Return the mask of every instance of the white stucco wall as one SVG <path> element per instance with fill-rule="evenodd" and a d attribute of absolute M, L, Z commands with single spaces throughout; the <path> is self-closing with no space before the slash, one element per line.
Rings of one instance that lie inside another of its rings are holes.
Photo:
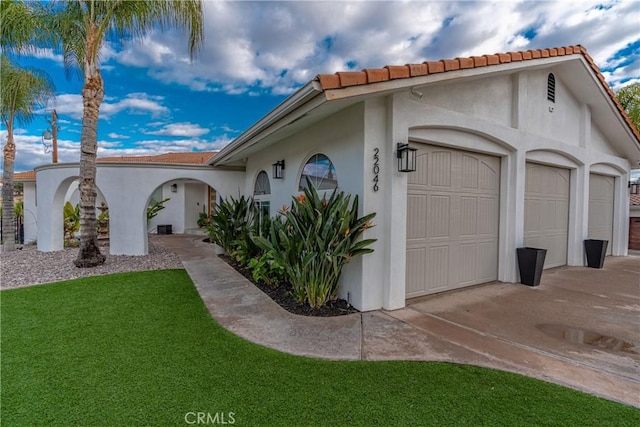
<path fill-rule="evenodd" d="M 96 181 L 108 204 L 110 215 L 110 254 L 141 255 L 148 253 L 146 210 L 151 196 L 158 186 L 173 180 L 197 180 L 212 186 L 222 195 L 237 194 L 243 186 L 244 171 L 218 170 L 204 166 L 176 166 L 145 164 L 99 164 Z M 77 177 L 79 168 L 78 164 L 56 164 L 36 168 L 38 184 L 37 207 L 40 220 L 38 224 L 38 249 L 42 251 L 55 251 L 63 248 L 62 209 L 64 198 L 69 186 Z"/>
<path fill-rule="evenodd" d="M 24 188 L 23 200 L 24 206 L 24 243 L 31 243 L 37 241 L 37 217 L 36 194 L 36 182 L 24 182 Z"/>
<path fill-rule="evenodd" d="M 423 102 L 450 110 L 497 122 L 506 125 L 511 124 L 512 80 L 509 75 L 488 77 L 467 82 L 451 83 L 443 85 L 422 86 L 419 90 L 423 95 Z M 487 100 L 492 100 L 491 107 L 487 109 Z"/>
<path fill-rule="evenodd" d="M 183 211 L 184 215 L 183 230 L 192 230 L 198 228 L 197 222 L 200 212 L 203 212 L 204 207 L 206 211 L 206 185 L 195 183 L 185 183 L 185 199 Z"/>
<path fill-rule="evenodd" d="M 293 195 L 299 194 L 298 189 L 302 169 L 311 156 L 318 153 L 326 154 L 335 165 L 339 189 L 353 195 L 358 195 L 360 199 L 359 212 L 363 213 L 362 197 L 363 191 L 363 174 L 366 160 L 363 153 L 364 129 L 364 104 L 357 104 L 313 125 L 301 132 L 279 142 L 258 155 L 249 157 L 246 164 L 245 195 L 253 195 L 255 180 L 260 171 L 265 170 L 269 177 L 271 189 L 270 207 L 272 217 L 285 205 L 290 206 Z M 344 269 L 340 284 L 340 297 L 348 300 L 357 307 L 365 305 L 362 282 L 362 260 L 356 258 Z M 285 158 L 284 179 L 272 179 L 272 164 Z"/>

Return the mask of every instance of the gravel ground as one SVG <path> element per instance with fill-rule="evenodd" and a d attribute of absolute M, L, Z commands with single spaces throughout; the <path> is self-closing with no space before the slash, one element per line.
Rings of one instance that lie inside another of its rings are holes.
<path fill-rule="evenodd" d="M 0 253 L 0 289 L 5 289 L 91 276 L 123 272 L 164 269 L 183 268 L 177 255 L 149 242 L 149 256 L 119 256 L 109 255 L 108 246 L 101 246 L 101 252 L 106 255 L 106 260 L 103 265 L 93 268 L 77 268 L 73 263 L 77 255 L 78 248 L 71 248 L 54 252 L 38 252 L 35 245 L 25 245 L 23 249 L 5 253 Z"/>

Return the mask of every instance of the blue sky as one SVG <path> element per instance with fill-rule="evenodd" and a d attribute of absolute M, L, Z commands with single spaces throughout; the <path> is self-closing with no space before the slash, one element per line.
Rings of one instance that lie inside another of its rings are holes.
<path fill-rule="evenodd" d="M 139 41 L 110 40 L 101 51 L 101 67 L 106 95 L 101 111 L 98 134 L 99 156 L 159 154 L 164 152 L 217 150 L 223 147 L 297 89 L 320 73 L 341 71 L 508 51 L 581 44 L 587 48 L 614 90 L 640 80 L 640 1 L 593 1 L 585 0 L 574 2 L 565 1 L 369 2 L 223 2 L 205 1 L 205 43 L 197 59 L 190 63 L 184 35 L 173 32 L 154 32 Z M 31 56 L 19 59 L 22 64 L 39 67 L 49 72 L 56 84 L 57 98 L 59 152 L 60 162 L 78 162 L 82 111 L 81 78 L 66 79 L 60 53 L 49 50 L 41 50 Z M 28 170 L 52 160 L 43 150 L 41 134 L 48 127 L 50 109 L 40 111 L 29 126 L 18 125 L 16 132 L 16 171 Z M 5 140 L 6 131 L 0 128 L 0 139 Z"/>

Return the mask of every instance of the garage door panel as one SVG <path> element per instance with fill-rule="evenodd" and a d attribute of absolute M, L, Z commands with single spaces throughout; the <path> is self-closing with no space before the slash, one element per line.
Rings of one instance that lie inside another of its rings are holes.
<path fill-rule="evenodd" d="M 524 245 L 530 247 L 535 247 L 547 249 L 547 253 L 544 268 L 550 268 L 567 264 L 567 247 L 569 208 L 570 170 L 550 166 L 527 163 L 525 192 Z"/>
<path fill-rule="evenodd" d="M 452 153 L 448 151 L 437 151 L 432 153 L 431 152 L 429 166 L 429 185 L 440 187 L 451 187 L 452 175 Z"/>
<path fill-rule="evenodd" d="M 485 237 L 488 235 L 492 235 L 497 236 L 499 223 L 495 220 L 499 215 L 499 201 L 498 197 L 480 197 L 478 200 L 478 234 Z"/>
<path fill-rule="evenodd" d="M 462 170 L 467 173 L 461 174 L 461 187 L 465 189 L 477 189 L 479 184 L 478 179 L 478 166 L 479 162 L 476 158 L 466 155 L 462 155 Z"/>
<path fill-rule="evenodd" d="M 423 261 L 425 258 L 426 248 L 421 248 L 407 249 L 406 255 L 407 257 L 407 273 L 406 290 L 407 296 L 418 294 L 422 292 L 423 288 L 424 277 L 426 277 L 426 265 Z"/>
<path fill-rule="evenodd" d="M 462 261 L 455 264 L 454 268 L 455 268 L 458 274 L 457 280 L 455 282 L 460 285 L 476 283 L 477 277 L 477 267 L 478 243 L 474 242 L 470 243 L 463 243 L 459 245 L 457 260 Z"/>
<path fill-rule="evenodd" d="M 423 239 L 427 236 L 426 229 L 426 221 L 424 220 L 426 211 L 427 201 L 427 196 L 423 194 L 414 194 L 407 197 L 407 240 L 419 239 Z"/>
<path fill-rule="evenodd" d="M 478 174 L 479 189 L 484 190 L 490 190 L 495 194 L 499 194 L 499 179 L 500 169 L 499 171 L 500 162 L 498 158 L 494 158 L 491 162 L 484 161 L 480 163 Z"/>
<path fill-rule="evenodd" d="M 478 202 L 477 197 L 461 197 L 461 206 L 460 219 L 461 217 L 460 232 L 460 236 L 473 236 L 477 235 L 477 225 L 478 215 L 477 208 Z"/>
<path fill-rule="evenodd" d="M 478 268 L 477 273 L 478 283 L 481 283 L 495 280 L 496 276 L 494 254 L 498 253 L 498 244 L 496 240 L 490 241 L 480 242 L 478 246 L 478 257 L 477 264 Z"/>
<path fill-rule="evenodd" d="M 613 228 L 614 194 L 615 178 L 613 177 L 595 174 L 590 174 L 589 185 L 589 202 L 588 225 L 588 237 L 592 239 L 608 240 L 607 255 L 611 255 L 612 251 Z"/>
<path fill-rule="evenodd" d="M 409 176 L 408 195 L 407 213 L 407 298 L 489 281 L 497 280 L 497 265 L 499 220 L 500 159 L 496 157 L 440 147 L 420 145 L 417 155 L 419 170 Z M 426 195 L 426 206 L 423 213 L 419 211 L 423 206 L 415 200 L 421 195 Z M 412 263 L 421 263 L 425 268 L 425 274 L 419 278 L 414 277 L 421 271 Z M 413 249 L 423 246 L 426 251 L 418 253 Z M 426 237 L 421 237 L 422 228 L 426 226 Z"/>
<path fill-rule="evenodd" d="M 449 269 L 450 249 L 448 245 L 430 247 L 427 253 L 427 274 L 425 278 L 431 290 L 439 290 L 447 287 L 449 280 Z M 424 263 L 424 259 L 420 262 Z"/>
<path fill-rule="evenodd" d="M 428 185 L 429 161 L 429 155 L 425 153 L 417 155 L 416 160 L 416 171 L 408 174 L 408 184 L 416 189 L 425 189 Z"/>
<path fill-rule="evenodd" d="M 450 226 L 450 215 L 451 211 L 450 207 L 451 203 L 451 196 L 445 195 L 434 195 L 428 198 L 428 206 L 426 210 L 429 227 L 428 238 L 441 238 L 449 236 Z"/>

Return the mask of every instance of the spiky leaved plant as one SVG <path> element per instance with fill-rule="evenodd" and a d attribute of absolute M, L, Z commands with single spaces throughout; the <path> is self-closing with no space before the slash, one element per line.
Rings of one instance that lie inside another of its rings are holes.
<path fill-rule="evenodd" d="M 352 203 L 350 195 L 334 190 L 328 199 L 324 194 L 321 198 L 312 184 L 308 183 L 304 193 L 294 198 L 291 208 L 284 206 L 280 213 L 284 220 L 272 222 L 271 232 L 268 237 L 254 237 L 255 242 L 263 249 L 271 252 L 275 261 L 284 268 L 287 277 L 292 285 L 292 295 L 300 303 L 307 303 L 314 308 L 318 308 L 337 298 L 339 281 L 343 267 L 355 256 L 373 252 L 369 247 L 376 239 L 360 239 L 361 234 L 371 226 L 371 219 L 375 217 L 375 212 L 358 218 L 358 196 L 354 197 Z"/>

